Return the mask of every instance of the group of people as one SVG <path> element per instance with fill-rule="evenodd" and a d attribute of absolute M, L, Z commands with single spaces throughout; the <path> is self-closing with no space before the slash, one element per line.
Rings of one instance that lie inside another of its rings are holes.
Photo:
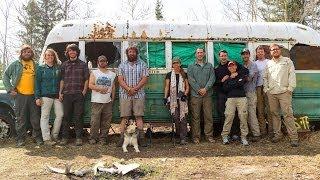
<path fill-rule="evenodd" d="M 126 49 L 127 61 L 123 61 L 119 66 L 116 74 L 108 69 L 108 60 L 103 54 L 97 58 L 98 68 L 90 71 L 86 63 L 79 59 L 80 51 L 76 44 L 71 44 L 66 47 L 65 55 L 68 59 L 61 64 L 56 52 L 52 49 L 47 49 L 43 56 L 43 63 L 39 65 L 34 61 L 34 54 L 31 46 L 25 46 L 21 49 L 20 58 L 9 65 L 3 75 L 3 82 L 6 89 L 14 98 L 15 104 L 17 143 L 19 147 L 25 145 L 27 129 L 27 122 L 31 123 L 33 137 L 38 145 L 55 145 L 58 141 L 60 145 L 66 145 L 69 141 L 70 122 L 74 122 L 74 128 L 76 137 L 75 144 L 80 147 L 83 143 L 83 126 L 82 117 L 84 113 L 84 105 L 86 92 L 91 88 L 91 123 L 89 144 L 99 143 L 107 144 L 107 136 L 112 122 L 112 106 L 115 99 L 115 81 L 118 80 L 119 88 L 120 118 L 121 116 L 120 131 L 121 135 L 118 147 L 123 143 L 125 129 L 129 119 L 134 118 L 138 129 L 138 142 L 140 146 L 146 146 L 143 126 L 143 121 L 145 102 L 145 94 L 144 87 L 148 80 L 149 74 L 147 66 L 139 57 L 139 50 L 133 46 Z M 244 49 L 241 53 L 244 65 L 228 60 L 228 52 L 222 49 L 219 53 L 220 63 L 215 69 L 211 63 L 205 61 L 205 51 L 202 47 L 195 50 L 195 63 L 189 65 L 187 75 L 181 67 L 181 60 L 177 58 L 172 58 L 172 71 L 167 74 L 165 80 L 164 103 L 169 109 L 175 123 L 176 131 L 180 138 L 180 144 L 187 144 L 187 114 L 191 112 L 191 127 L 192 141 L 196 144 L 200 143 L 201 137 L 200 121 L 203 116 L 205 139 L 211 143 L 215 142 L 213 135 L 213 92 L 216 91 L 217 97 L 217 107 L 219 118 L 223 126 L 221 134 L 223 144 L 228 144 L 230 140 L 230 131 L 237 112 L 240 121 L 241 141 L 242 145 L 249 145 L 247 138 L 250 129 L 253 136 L 252 141 L 257 140 L 269 133 L 273 142 L 277 142 L 282 138 L 281 127 L 281 121 L 279 112 L 280 108 L 284 116 L 284 122 L 288 130 L 292 146 L 298 146 L 298 139 L 297 130 L 294 123 L 291 98 L 292 92 L 296 85 L 293 63 L 290 59 L 282 56 L 280 46 L 276 44 L 271 44 L 270 49 L 272 60 L 265 59 L 265 52 L 261 46 L 256 49 L 257 61 L 250 61 L 250 50 Z M 55 117 L 54 123 L 50 132 L 49 120 L 51 109 L 54 109 Z"/>
<path fill-rule="evenodd" d="M 214 69 L 211 63 L 205 61 L 205 50 L 202 48 L 198 48 L 195 53 L 196 61 L 188 67 L 187 74 L 182 70 L 180 60 L 175 58 L 172 61 L 172 71 L 166 75 L 164 99 L 164 104 L 168 106 L 176 125 L 176 131 L 180 136 L 180 144 L 186 144 L 187 123 L 186 118 L 189 107 L 191 115 L 191 127 L 192 141 L 196 144 L 200 143 L 201 135 L 200 120 L 203 116 L 204 131 L 205 139 L 209 142 L 215 142 L 213 138 L 213 106 L 212 97 L 214 90 L 217 95 L 216 102 L 219 119 L 223 127 L 221 134 L 223 144 L 229 144 L 231 139 L 230 132 L 237 134 L 237 130 L 240 130 L 241 143 L 246 146 L 250 144 L 247 138 L 250 131 L 252 136 L 251 141 L 257 141 L 263 137 L 270 137 L 273 142 L 278 142 L 282 139 L 283 135 L 281 131 L 281 111 L 284 118 L 284 122 L 291 140 L 291 146 L 295 147 L 299 146 L 297 130 L 294 120 L 292 106 L 292 93 L 296 85 L 296 80 L 293 63 L 289 58 L 281 56 L 281 47 L 276 44 L 270 45 L 271 60 L 266 59 L 265 49 L 261 46 L 256 47 L 256 55 L 257 59 L 254 61 L 250 60 L 250 51 L 245 48 L 240 53 L 243 61 L 243 65 L 228 59 L 228 52 L 224 50 L 219 51 L 219 56 L 220 62 Z M 235 126 L 234 120 L 240 122 L 240 127 Z M 187 102 L 189 95 L 190 93 L 190 103 Z"/>

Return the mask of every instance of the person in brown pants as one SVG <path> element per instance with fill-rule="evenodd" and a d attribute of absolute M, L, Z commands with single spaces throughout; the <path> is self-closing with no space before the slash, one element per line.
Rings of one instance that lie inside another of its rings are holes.
<path fill-rule="evenodd" d="M 191 95 L 191 99 L 190 108 L 192 116 L 191 124 L 193 141 L 196 145 L 200 143 L 200 138 L 201 134 L 200 123 L 201 109 L 203 109 L 204 123 L 204 131 L 206 140 L 211 143 L 215 142 L 213 138 L 213 122 L 212 105 L 213 107 L 212 98 L 213 91 L 212 87 L 215 81 L 214 69 L 211 63 L 205 61 L 205 50 L 199 47 L 196 51 L 196 62 L 188 66 L 188 79 L 190 86 Z"/>
<path fill-rule="evenodd" d="M 174 58 L 172 61 L 172 67 L 173 67 L 171 72 L 167 73 L 165 81 L 164 99 L 164 104 L 169 106 L 170 112 L 175 123 L 176 132 L 180 137 L 180 143 L 181 145 L 185 145 L 187 143 L 186 139 L 187 133 L 187 123 L 186 118 L 188 111 L 188 107 L 187 96 L 189 92 L 189 85 L 186 74 L 182 68 L 181 67 L 181 63 L 179 58 Z"/>
<path fill-rule="evenodd" d="M 281 55 L 281 51 L 280 46 L 276 44 L 270 45 L 270 50 L 272 58 L 267 64 L 264 75 L 264 92 L 267 92 L 271 115 L 273 122 L 274 136 L 271 141 L 275 143 L 280 141 L 282 137 L 281 128 L 281 118 L 279 113 L 280 109 L 283 112 L 284 122 L 291 140 L 291 146 L 295 147 L 299 146 L 297 129 L 295 125 L 292 106 L 292 92 L 296 86 L 296 82 L 295 69 L 293 63 L 290 58 L 284 57 Z"/>
<path fill-rule="evenodd" d="M 90 137 L 89 144 L 95 144 L 99 138 L 101 144 L 106 144 L 107 138 L 108 133 L 111 126 L 112 116 L 112 108 L 113 102 L 115 98 L 115 86 L 114 81 L 116 77 L 115 73 L 107 69 L 108 62 L 106 57 L 102 55 L 98 57 L 98 69 L 92 70 L 89 80 L 89 88 L 92 89 L 91 100 L 92 109 L 91 110 L 91 120 Z"/>
<path fill-rule="evenodd" d="M 273 136 L 273 131 L 271 118 L 269 108 L 267 96 L 267 94 L 263 92 L 263 73 L 267 63 L 270 60 L 265 58 L 265 51 L 263 47 L 259 45 L 256 49 L 256 55 L 257 59 L 254 63 L 257 65 L 258 69 L 257 88 L 256 86 L 257 98 L 257 111 L 258 119 L 260 130 L 262 136 L 266 136 L 268 133 L 270 138 L 274 137 Z"/>

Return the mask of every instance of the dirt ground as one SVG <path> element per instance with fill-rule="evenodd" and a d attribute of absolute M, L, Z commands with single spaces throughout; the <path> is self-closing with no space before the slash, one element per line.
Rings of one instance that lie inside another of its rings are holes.
<path fill-rule="evenodd" d="M 273 143 L 267 138 L 255 143 L 252 143 L 247 147 L 242 146 L 239 142 L 235 142 L 228 145 L 222 145 L 220 138 L 216 137 L 216 143 L 203 142 L 198 145 L 190 143 L 184 146 L 178 145 L 174 146 L 170 138 L 170 134 L 159 133 L 155 134 L 150 147 L 140 148 L 141 153 L 134 153 L 132 146 L 128 149 L 130 153 L 123 153 L 121 149 L 116 147 L 115 143 L 119 137 L 118 135 L 111 135 L 109 145 L 90 145 L 86 142 L 82 147 L 76 147 L 73 142 L 64 147 L 58 146 L 51 147 L 45 146 L 37 147 L 29 137 L 27 146 L 16 149 L 14 139 L 0 140 L 0 179 L 65 179 L 74 178 L 58 174 L 54 174 L 45 169 L 46 165 L 57 166 L 61 166 L 65 163 L 73 163 L 75 167 L 91 166 L 99 161 L 105 161 L 107 166 L 115 162 L 123 161 L 128 164 L 133 162 L 141 164 L 141 171 L 144 172 L 142 179 L 320 179 L 320 132 L 318 131 L 300 135 L 301 145 L 297 148 L 291 148 L 288 138 L 278 143 Z M 102 179 L 106 178 L 117 179 L 129 179 L 135 176 L 118 176 L 114 177 L 106 176 L 101 176 L 95 177 L 92 173 L 80 179 Z"/>

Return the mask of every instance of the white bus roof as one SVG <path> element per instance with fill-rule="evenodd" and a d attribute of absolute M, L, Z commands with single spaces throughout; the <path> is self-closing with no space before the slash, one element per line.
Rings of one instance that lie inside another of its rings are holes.
<path fill-rule="evenodd" d="M 45 44 L 47 45 L 60 42 L 75 42 L 81 39 L 110 40 L 116 39 L 123 40 L 127 39 L 130 40 L 151 40 L 182 40 L 201 41 L 205 40 L 241 42 L 250 41 L 290 41 L 297 45 L 297 43 L 315 46 L 320 46 L 320 33 L 313 29 L 304 25 L 286 22 L 259 22 L 255 23 L 249 22 L 237 22 L 221 24 L 218 24 L 206 22 L 178 22 L 156 21 L 118 21 L 114 22 L 100 19 L 90 19 L 88 20 L 77 20 L 63 21 L 56 25 L 51 31 L 48 36 Z"/>

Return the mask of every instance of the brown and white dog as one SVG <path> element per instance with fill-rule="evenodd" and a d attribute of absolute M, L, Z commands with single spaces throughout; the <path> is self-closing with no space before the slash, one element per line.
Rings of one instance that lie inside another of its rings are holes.
<path fill-rule="evenodd" d="M 139 148 L 138 147 L 138 130 L 135 121 L 131 120 L 129 120 L 129 122 L 124 133 L 124 141 L 122 146 L 123 152 L 128 152 L 127 147 L 128 145 L 132 145 L 134 147 L 135 151 L 136 152 L 140 152 Z"/>

